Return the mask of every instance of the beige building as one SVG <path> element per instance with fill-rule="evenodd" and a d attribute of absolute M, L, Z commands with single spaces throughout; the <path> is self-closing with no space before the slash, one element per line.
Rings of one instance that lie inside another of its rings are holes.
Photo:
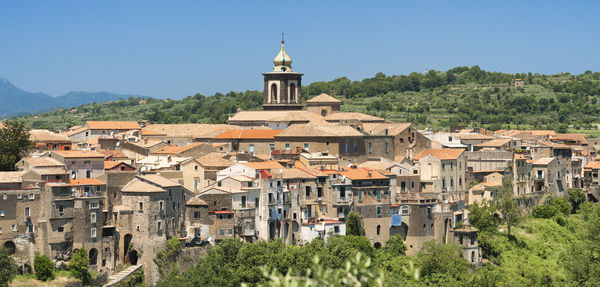
<path fill-rule="evenodd" d="M 466 190 L 468 185 L 465 181 L 466 169 L 466 160 L 464 156 L 464 151 L 459 149 L 429 149 L 422 152 L 414 158 L 418 163 L 421 176 L 421 181 L 425 186 L 424 192 L 433 193 L 449 193 L 457 191 L 460 192 Z"/>
<path fill-rule="evenodd" d="M 204 190 L 204 167 L 196 160 L 189 157 L 176 157 L 169 155 L 151 155 L 138 162 L 141 171 L 149 173 L 158 173 L 162 176 L 168 178 L 181 184 L 186 189 L 196 194 L 197 194 Z"/>

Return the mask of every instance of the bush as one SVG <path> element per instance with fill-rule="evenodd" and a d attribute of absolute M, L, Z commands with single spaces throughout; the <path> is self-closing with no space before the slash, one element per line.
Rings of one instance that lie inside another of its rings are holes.
<path fill-rule="evenodd" d="M 383 251 L 397 256 L 400 255 L 405 255 L 405 253 L 407 249 L 403 239 L 401 235 L 400 234 L 396 234 L 396 235 L 391 236 L 388 240 L 385 246 L 383 247 Z"/>
<path fill-rule="evenodd" d="M 566 198 L 562 197 L 554 197 L 550 200 L 550 204 L 554 206 L 557 210 L 557 211 L 566 215 L 570 214 L 571 208 L 571 207 L 569 203 Z"/>
<path fill-rule="evenodd" d="M 568 191 L 569 201 L 571 205 L 572 209 L 571 211 L 572 213 L 576 213 L 579 209 L 579 207 L 582 203 L 586 202 L 586 196 L 584 192 L 580 189 L 569 189 Z"/>
<path fill-rule="evenodd" d="M 9 251 L 5 248 L 0 246 L 0 287 L 8 286 L 8 285 L 12 280 L 17 273 L 17 266 L 13 258 L 9 255 Z"/>
<path fill-rule="evenodd" d="M 55 276 L 54 271 L 53 264 L 51 260 L 46 256 L 42 255 L 37 255 L 34 259 L 34 266 L 36 278 L 41 281 L 46 281 L 53 280 Z"/>
<path fill-rule="evenodd" d="M 88 270 L 89 266 L 89 260 L 87 251 L 84 246 L 80 248 L 75 250 L 68 264 L 69 269 L 75 278 L 79 279 L 84 285 L 88 284 L 91 280 L 91 275 Z"/>
<path fill-rule="evenodd" d="M 541 206 L 536 206 L 534 207 L 532 212 L 532 216 L 536 218 L 546 218 L 546 219 L 554 217 L 558 212 L 557 208 L 555 206 L 551 205 L 539 205 Z"/>
<path fill-rule="evenodd" d="M 352 212 L 350 213 L 349 213 L 346 225 L 346 235 L 354 235 L 359 236 L 364 234 L 364 231 L 361 225 L 361 221 L 360 217 L 357 213 L 353 212 Z"/>

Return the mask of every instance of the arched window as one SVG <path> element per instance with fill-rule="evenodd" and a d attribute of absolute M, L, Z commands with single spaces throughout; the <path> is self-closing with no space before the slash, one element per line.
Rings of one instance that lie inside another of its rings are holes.
<path fill-rule="evenodd" d="M 475 261 L 475 253 L 473 250 L 471 253 L 471 262 L 474 263 Z"/>
<path fill-rule="evenodd" d="M 381 227 L 380 225 L 377 225 L 377 235 L 380 235 Z"/>
<path fill-rule="evenodd" d="M 321 116 L 325 117 L 326 115 L 327 117 L 327 112 L 324 108 L 321 112 Z"/>
<path fill-rule="evenodd" d="M 296 95 L 295 91 L 296 87 L 295 84 L 292 83 L 290 86 L 289 103 L 295 103 L 296 101 L 295 97 Z"/>
<path fill-rule="evenodd" d="M 97 265 L 97 261 L 98 253 L 97 249 L 93 248 L 89 250 L 89 264 L 92 265 Z"/>
<path fill-rule="evenodd" d="M 271 86 L 271 103 L 276 103 L 277 101 L 277 86 L 274 82 Z"/>

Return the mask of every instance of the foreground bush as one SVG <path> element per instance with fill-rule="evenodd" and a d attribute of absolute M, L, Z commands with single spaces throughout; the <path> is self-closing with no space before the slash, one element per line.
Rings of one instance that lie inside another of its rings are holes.
<path fill-rule="evenodd" d="M 36 278 L 41 281 L 46 281 L 53 280 L 55 276 L 54 271 L 53 264 L 51 260 L 46 256 L 42 255 L 37 255 L 34 259 L 34 266 Z"/>

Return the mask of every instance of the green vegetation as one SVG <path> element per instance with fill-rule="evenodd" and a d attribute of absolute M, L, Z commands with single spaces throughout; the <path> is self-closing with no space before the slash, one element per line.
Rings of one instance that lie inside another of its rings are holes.
<path fill-rule="evenodd" d="M 351 212 L 350 214 L 349 212 L 348 218 L 346 224 L 346 234 L 349 235 L 363 235 L 364 231 L 361 224 L 361 220 L 359 215 L 355 212 Z"/>
<path fill-rule="evenodd" d="M 351 81 L 345 77 L 326 82 L 316 82 L 302 88 L 306 99 L 324 92 L 342 99 L 342 110 L 370 114 L 401 122 L 412 122 L 421 128 L 447 129 L 452 126 L 460 125 L 485 127 L 495 130 L 502 128 L 539 129 L 552 129 L 562 132 L 575 132 L 586 133 L 592 136 L 599 136 L 597 115 L 600 110 L 598 99 L 600 92 L 600 73 L 588 71 L 576 76 L 566 73 L 551 75 L 524 73 L 511 74 L 485 71 L 475 66 L 454 68 L 444 72 L 432 70 L 426 73 L 412 73 L 408 75 L 388 76 L 381 73 L 361 81 Z M 230 92 L 225 95 L 218 93 L 210 97 L 198 94 L 179 100 L 165 100 L 132 98 L 106 103 L 84 105 L 74 109 L 60 109 L 47 113 L 22 117 L 29 127 L 40 128 L 61 129 L 80 124 L 87 120 L 149 120 L 156 123 L 223 123 L 240 108 L 246 110 L 259 109 L 264 95 L 258 91 Z M 522 78 L 526 83 L 524 87 L 513 87 L 514 78 Z"/>
<path fill-rule="evenodd" d="M 75 278 L 79 280 L 85 285 L 89 284 L 92 278 L 90 272 L 88 271 L 89 267 L 89 260 L 87 251 L 84 246 L 78 249 L 75 249 L 71 258 L 68 264 L 68 268 Z"/>
<path fill-rule="evenodd" d="M 54 270 L 54 266 L 52 262 L 47 256 L 41 255 L 36 255 L 34 259 L 34 266 L 36 278 L 41 281 L 46 281 L 53 280 L 55 277 Z"/>
<path fill-rule="evenodd" d="M 28 154 L 29 150 L 33 147 L 33 143 L 29 138 L 29 133 L 25 126 L 24 122 L 20 121 L 12 120 L 4 123 L 4 128 L 0 128 L 0 171 L 12 171 L 16 169 L 15 165 L 20 159 Z"/>
<path fill-rule="evenodd" d="M 17 266 L 14 259 L 9 255 L 9 251 L 4 247 L 0 247 L 0 287 L 5 287 L 10 283 L 17 273 Z"/>

